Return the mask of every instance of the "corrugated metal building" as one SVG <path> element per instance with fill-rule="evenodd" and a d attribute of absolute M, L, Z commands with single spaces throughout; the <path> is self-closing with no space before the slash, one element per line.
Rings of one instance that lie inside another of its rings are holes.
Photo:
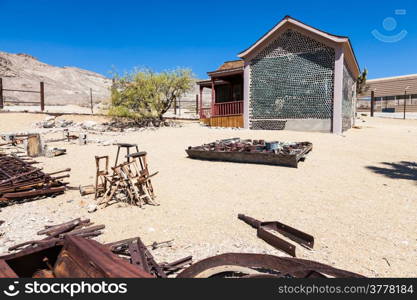
<path fill-rule="evenodd" d="M 358 98 L 358 107 L 366 109 L 370 107 L 370 100 L 372 92 L 374 93 L 377 109 L 384 108 L 394 108 L 397 106 L 400 110 L 404 104 L 404 99 L 406 99 L 407 111 L 417 111 L 417 74 L 412 74 L 410 75 L 391 77 L 368 80 L 363 93 Z"/>

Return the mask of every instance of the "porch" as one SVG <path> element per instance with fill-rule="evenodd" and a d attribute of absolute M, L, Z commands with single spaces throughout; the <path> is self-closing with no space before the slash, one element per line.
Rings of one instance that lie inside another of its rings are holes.
<path fill-rule="evenodd" d="M 198 82 L 200 89 L 200 120 L 207 125 L 215 127 L 243 127 L 243 115 L 244 111 L 243 92 L 243 66 L 240 61 L 236 62 L 227 62 L 216 71 L 208 73 L 211 79 L 209 80 Z M 204 89 L 211 89 L 211 98 L 208 106 L 204 98 Z M 230 68 L 230 65 L 234 66 L 238 63 L 239 67 Z"/>

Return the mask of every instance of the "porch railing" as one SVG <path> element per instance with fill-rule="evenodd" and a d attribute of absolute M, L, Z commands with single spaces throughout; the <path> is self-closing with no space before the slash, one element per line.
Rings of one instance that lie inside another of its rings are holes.
<path fill-rule="evenodd" d="M 200 119 L 207 119 L 211 117 L 211 108 L 201 108 L 200 111 Z"/>
<path fill-rule="evenodd" d="M 243 101 L 235 101 L 233 102 L 217 103 L 214 105 L 213 114 L 215 116 L 225 116 L 238 115 L 242 115 L 243 113 Z"/>

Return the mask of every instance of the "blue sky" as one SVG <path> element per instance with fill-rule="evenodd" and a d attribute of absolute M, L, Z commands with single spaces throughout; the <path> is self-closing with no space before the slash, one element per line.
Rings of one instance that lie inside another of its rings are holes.
<path fill-rule="evenodd" d="M 214 70 L 224 61 L 236 59 L 237 54 L 248 47 L 286 15 L 290 15 L 310 25 L 337 35 L 345 35 L 351 38 L 360 65 L 369 69 L 369 78 L 417 73 L 417 0 L 377 1 L 280 1 L 259 0 L 221 1 L 217 0 L 203 1 L 185 1 L 71 0 L 37 0 L 30 1 L 0 0 L 0 51 L 30 54 L 47 63 L 60 66 L 75 66 L 108 75 L 114 66 L 120 73 L 136 66 L 153 68 L 158 71 L 178 67 L 190 67 L 199 78 L 207 77 L 206 72 Z M 404 38 L 394 43 L 388 43 L 378 40 L 371 32 L 375 30 L 391 39 L 398 36 Z"/>

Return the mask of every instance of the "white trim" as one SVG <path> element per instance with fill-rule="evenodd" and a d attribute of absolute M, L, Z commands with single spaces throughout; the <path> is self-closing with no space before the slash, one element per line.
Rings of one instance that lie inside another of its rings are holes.
<path fill-rule="evenodd" d="M 344 59 L 344 48 L 342 44 L 340 47 L 336 48 L 335 63 L 334 89 L 333 110 L 333 128 L 332 132 L 335 134 L 342 134 L 343 128 L 342 117 L 343 119 L 342 112 L 343 93 Z"/>
<path fill-rule="evenodd" d="M 245 129 L 249 129 L 250 120 L 249 116 L 250 100 L 250 81 L 251 83 L 250 76 L 250 72 L 251 74 L 250 68 L 250 64 L 245 62 L 244 73 L 244 81 L 243 79 L 244 85 L 244 127 Z"/>

